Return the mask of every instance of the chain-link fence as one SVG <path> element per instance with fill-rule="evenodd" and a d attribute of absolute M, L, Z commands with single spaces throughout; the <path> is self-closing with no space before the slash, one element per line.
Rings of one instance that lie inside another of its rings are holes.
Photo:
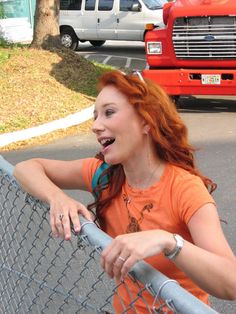
<path fill-rule="evenodd" d="M 119 308 L 118 313 L 181 313 L 186 314 L 217 313 L 179 286 L 177 282 L 166 277 L 144 262 L 138 262 L 131 271 L 129 278 L 136 287 L 137 293 L 134 295 L 125 281 L 117 285 L 111 280 L 107 276 L 100 267 L 99 258 L 100 252 L 112 240 L 109 236 L 99 229 L 96 225 L 81 218 L 82 230 L 79 236 L 73 236 L 69 242 L 53 238 L 50 230 L 48 209 L 46 205 L 30 196 L 21 189 L 12 175 L 13 166 L 0 157 L 0 314 L 53 313 L 64 313 L 68 314 L 79 313 L 115 313 L 113 305 L 114 299 Z M 125 290 L 126 296 L 125 303 L 123 295 Z M 152 300 L 150 305 L 150 296 Z"/>

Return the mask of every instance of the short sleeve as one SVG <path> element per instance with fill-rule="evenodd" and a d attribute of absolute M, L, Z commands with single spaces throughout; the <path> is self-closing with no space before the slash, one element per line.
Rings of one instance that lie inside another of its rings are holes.
<path fill-rule="evenodd" d="M 85 158 L 82 167 L 82 173 L 83 179 L 87 187 L 88 191 L 92 192 L 92 180 L 93 176 L 97 169 L 102 163 L 102 161 L 96 158 Z"/>
<path fill-rule="evenodd" d="M 188 176 L 182 178 L 178 185 L 177 207 L 178 215 L 180 220 L 187 224 L 195 212 L 199 209 L 204 205 L 208 203 L 212 203 L 215 204 L 215 202 L 205 186 L 202 180 L 197 176 L 189 174 Z"/>

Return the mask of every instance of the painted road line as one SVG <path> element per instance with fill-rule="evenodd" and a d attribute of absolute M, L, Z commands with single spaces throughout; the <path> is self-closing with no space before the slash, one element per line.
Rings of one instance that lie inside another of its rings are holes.
<path fill-rule="evenodd" d="M 132 59 L 128 57 L 127 56 L 126 65 L 125 63 L 125 68 L 129 68 L 131 64 Z"/>
<path fill-rule="evenodd" d="M 108 56 L 103 60 L 102 64 L 106 64 L 111 58 L 113 56 L 110 55 Z"/>
<path fill-rule="evenodd" d="M 110 57 L 111 59 L 111 57 L 123 59 L 129 59 L 133 60 L 131 59 L 142 61 L 146 61 L 146 59 L 144 58 L 132 57 L 128 57 L 119 55 L 115 55 L 99 54 L 89 54 L 82 56 L 87 59 L 91 56 L 100 56 L 98 57 L 103 56 L 105 58 Z"/>
<path fill-rule="evenodd" d="M 90 119 L 93 115 L 94 105 L 90 106 L 90 107 L 78 112 L 74 114 L 72 114 L 64 118 L 46 123 L 45 124 L 30 128 L 0 135 L 0 147 L 2 147 L 10 144 L 16 142 L 25 140 L 42 135 L 43 135 L 56 130 L 63 129 L 76 125 L 78 125 Z"/>

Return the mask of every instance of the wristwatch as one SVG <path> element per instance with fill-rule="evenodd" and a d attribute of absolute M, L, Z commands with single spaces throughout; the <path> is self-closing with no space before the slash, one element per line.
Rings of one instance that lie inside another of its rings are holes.
<path fill-rule="evenodd" d="M 177 234 L 173 234 L 173 236 L 176 241 L 176 245 L 174 249 L 170 252 L 168 253 L 164 253 L 165 257 L 166 257 L 170 260 L 173 260 L 180 252 L 184 244 L 184 240 L 181 236 Z"/>

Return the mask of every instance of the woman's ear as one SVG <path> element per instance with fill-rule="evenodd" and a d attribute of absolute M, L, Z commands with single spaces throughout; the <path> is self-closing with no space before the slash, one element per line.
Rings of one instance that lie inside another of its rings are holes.
<path fill-rule="evenodd" d="M 145 124 L 143 130 L 144 130 L 144 134 L 149 134 L 150 130 L 150 125 L 145 122 Z"/>

